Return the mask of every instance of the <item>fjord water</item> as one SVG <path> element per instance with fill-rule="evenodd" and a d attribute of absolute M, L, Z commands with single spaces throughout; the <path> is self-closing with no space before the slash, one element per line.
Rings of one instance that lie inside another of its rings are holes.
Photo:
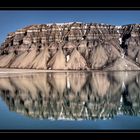
<path fill-rule="evenodd" d="M 35 73 L 29 74 L 25 73 L 19 74 L 12 74 L 0 75 L 0 129 L 8 129 L 12 130 L 21 129 L 36 129 L 53 130 L 82 129 L 100 130 L 101 129 L 105 130 L 124 129 L 140 129 L 140 72 L 136 71 L 130 72 L 60 72 Z"/>

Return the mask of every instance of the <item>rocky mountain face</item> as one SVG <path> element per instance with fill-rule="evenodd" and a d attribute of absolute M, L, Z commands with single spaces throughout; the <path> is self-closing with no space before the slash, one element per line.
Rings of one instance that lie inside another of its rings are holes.
<path fill-rule="evenodd" d="M 39 69 L 70 69 L 79 70 L 84 69 L 91 70 L 89 69 L 110 70 L 140 70 L 140 25 L 135 24 L 135 25 L 116 26 L 104 24 L 99 24 L 93 23 L 87 24 L 75 22 L 76 23 L 52 24 L 48 24 L 32 25 L 8 34 L 8 36 L 5 41 L 1 44 L 0 51 L 0 68 L 16 68 Z"/>

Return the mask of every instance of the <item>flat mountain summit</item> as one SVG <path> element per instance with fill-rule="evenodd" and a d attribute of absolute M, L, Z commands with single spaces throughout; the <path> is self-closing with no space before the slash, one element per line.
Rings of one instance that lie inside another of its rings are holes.
<path fill-rule="evenodd" d="M 90 23 L 70 22 L 72 23 L 46 24 L 41 24 L 28 26 L 24 28 L 20 29 L 15 32 L 9 33 L 5 41 L 1 44 L 0 51 L 0 68 L 36 69 L 63 70 L 114 70 L 140 70 L 140 24 L 132 24 L 120 26 L 116 26 L 112 25 L 95 23 Z"/>

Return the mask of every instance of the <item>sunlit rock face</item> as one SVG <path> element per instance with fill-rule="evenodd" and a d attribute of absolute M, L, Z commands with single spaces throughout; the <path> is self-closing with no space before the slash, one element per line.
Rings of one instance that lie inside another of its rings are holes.
<path fill-rule="evenodd" d="M 83 120 L 107 119 L 112 118 L 120 114 L 133 115 L 139 115 L 140 109 L 140 73 L 136 72 L 93 72 L 85 73 L 81 72 L 75 73 L 69 73 L 45 73 L 30 75 L 26 75 L 22 74 L 4 77 L 0 76 L 0 95 L 9 108 L 10 111 L 13 111 L 26 116 L 38 119 L 65 120 Z"/>
<path fill-rule="evenodd" d="M 10 68 L 43 69 L 53 69 L 55 70 L 62 69 L 69 70 L 67 69 L 75 70 L 79 70 L 96 69 L 101 70 L 105 68 L 109 70 L 112 65 L 115 65 L 115 70 L 139 70 L 140 57 L 139 52 L 139 25 L 135 25 L 117 26 L 105 24 L 89 23 L 88 24 L 84 23 L 74 22 L 75 23 L 52 24 L 41 24 L 28 26 L 15 32 L 9 33 L 5 41 L 1 44 L 0 53 L 0 68 Z M 123 57 L 128 57 L 129 61 L 134 61 L 128 66 L 125 67 L 124 64 L 121 69 L 117 67 L 115 62 L 123 56 Z M 114 66 L 113 68 L 110 70 L 114 70 Z"/>

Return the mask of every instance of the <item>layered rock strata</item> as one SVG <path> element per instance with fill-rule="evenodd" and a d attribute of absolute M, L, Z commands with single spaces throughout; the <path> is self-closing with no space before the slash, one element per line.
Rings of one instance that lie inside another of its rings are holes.
<path fill-rule="evenodd" d="M 32 25 L 8 34 L 8 36 L 5 41 L 1 44 L 0 51 L 0 68 L 10 68 L 43 69 L 66 69 L 79 70 L 83 69 L 112 70 L 140 70 L 140 38 L 140 26 L 139 24 L 120 26 L 115 26 L 106 24 L 102 24 L 92 23 L 88 24 L 76 22 L 72 23 L 56 24 L 46 24 Z"/>

